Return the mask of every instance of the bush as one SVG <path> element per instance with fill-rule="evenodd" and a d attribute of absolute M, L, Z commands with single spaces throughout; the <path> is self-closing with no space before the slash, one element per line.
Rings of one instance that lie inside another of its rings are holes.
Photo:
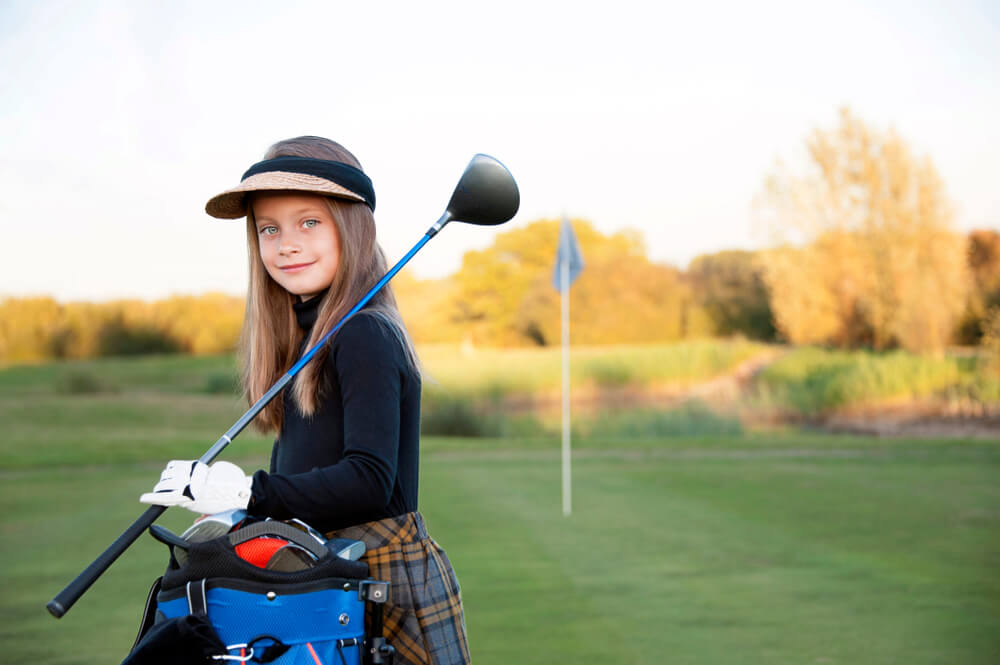
<path fill-rule="evenodd" d="M 535 414 L 511 414 L 505 401 L 506 391 L 499 385 L 490 385 L 481 393 L 471 394 L 467 393 L 459 394 L 447 393 L 440 389 L 425 389 L 422 398 L 421 421 L 421 433 L 426 435 L 466 437 L 531 437 L 548 433 Z"/>
<path fill-rule="evenodd" d="M 743 428 L 738 419 L 716 413 L 699 401 L 689 401 L 674 409 L 667 410 L 651 409 L 606 412 L 585 420 L 579 425 L 580 433 L 586 437 L 609 438 L 650 438 L 680 436 L 701 436 L 716 435 L 737 436 L 742 434 Z"/>
<path fill-rule="evenodd" d="M 502 430 L 500 419 L 496 414 L 484 414 L 482 409 L 477 409 L 472 399 L 465 397 L 425 392 L 422 399 L 421 418 L 421 433 L 426 435 L 482 437 L 499 436 Z"/>
<path fill-rule="evenodd" d="M 57 392 L 64 394 L 74 395 L 95 394 L 105 392 L 116 392 L 116 389 L 112 386 L 103 382 L 91 373 L 80 371 L 74 371 L 66 374 L 59 380 L 56 386 Z"/>
<path fill-rule="evenodd" d="M 238 377 L 232 373 L 213 373 L 206 377 L 205 383 L 202 392 L 209 394 L 215 394 L 238 395 L 242 392 Z"/>
<path fill-rule="evenodd" d="M 139 325 L 127 325 L 121 318 L 116 318 L 105 324 L 101 329 L 98 335 L 98 356 L 120 356 L 154 354 L 176 353 L 181 350 L 179 344 L 162 331 L 149 326 Z"/>
<path fill-rule="evenodd" d="M 623 361 L 616 359 L 601 359 L 587 363 L 585 373 L 599 388 L 606 389 L 620 388 L 632 383 L 634 379 L 632 369 Z"/>

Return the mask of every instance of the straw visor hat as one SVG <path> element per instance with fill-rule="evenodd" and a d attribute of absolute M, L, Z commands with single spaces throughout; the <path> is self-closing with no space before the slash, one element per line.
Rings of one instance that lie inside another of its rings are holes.
<path fill-rule="evenodd" d="M 256 163 L 244 173 L 240 184 L 211 198 L 204 208 L 210 216 L 223 219 L 237 219 L 247 215 L 248 193 L 262 191 L 288 191 L 313 193 L 365 203 L 373 212 L 375 207 L 375 196 L 371 180 L 359 169 L 341 162 L 303 157 L 284 156 Z"/>

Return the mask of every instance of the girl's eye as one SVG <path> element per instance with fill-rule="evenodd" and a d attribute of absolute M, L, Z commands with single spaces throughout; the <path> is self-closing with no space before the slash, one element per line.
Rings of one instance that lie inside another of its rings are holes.
<path fill-rule="evenodd" d="M 303 222 L 303 226 L 307 228 L 312 228 L 318 225 L 319 221 L 315 219 L 308 219 Z"/>
<path fill-rule="evenodd" d="M 273 226 L 267 226 L 260 229 L 259 232 L 262 235 L 267 236 L 271 236 L 275 235 L 278 231 L 277 227 Z"/>

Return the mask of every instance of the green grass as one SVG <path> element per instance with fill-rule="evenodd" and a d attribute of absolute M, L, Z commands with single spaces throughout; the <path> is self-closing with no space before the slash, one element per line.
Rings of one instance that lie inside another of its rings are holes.
<path fill-rule="evenodd" d="M 580 451 L 574 467 L 574 514 L 561 516 L 557 441 L 533 450 L 508 448 L 498 439 L 475 451 L 451 447 L 447 441 L 428 440 L 423 463 L 421 503 L 434 537 L 446 548 L 460 576 L 475 662 L 732 663 L 992 663 L 1000 656 L 1000 510 L 1000 450 L 995 444 L 898 442 L 872 446 L 785 436 L 778 447 L 761 440 L 718 442 L 706 448 L 683 439 L 640 448 L 591 448 Z M 135 500 L 159 470 L 158 464 L 126 464 L 84 468 L 46 467 L 4 472 L 2 565 L 5 591 L 0 600 L 1 634 L 7 662 L 103 663 L 120 661 L 132 641 L 147 586 L 164 566 L 165 549 L 145 536 L 57 623 L 43 606 L 142 510 Z M 181 530 L 189 516 L 169 510 L 164 525 Z M 264 461 L 259 458 L 236 459 L 249 468 Z"/>
<path fill-rule="evenodd" d="M 76 376 L 90 376 L 108 392 L 123 391 L 154 391 L 158 393 L 183 393 L 194 394 L 213 391 L 213 385 L 219 375 L 236 377 L 235 358 L 230 355 L 206 356 L 172 355 L 125 357 L 33 365 L 19 365 L 0 369 L 0 397 L 45 395 L 55 392 L 67 392 L 62 388 Z"/>
<path fill-rule="evenodd" d="M 242 413 L 246 407 L 234 397 L 130 391 L 116 394 L 71 396 L 38 394 L 21 397 L 0 396 L 0 422 L 4 422 L 3 435 L 0 439 L 0 468 L 7 469 L 56 464 L 88 465 L 177 458 L 198 458 Z M 239 438 L 241 450 L 263 454 L 270 449 L 271 437 L 266 437 L 247 429 Z"/>
<path fill-rule="evenodd" d="M 687 425 L 705 416 L 695 411 L 672 419 L 654 415 L 626 439 L 614 427 L 574 440 L 574 513 L 561 516 L 557 437 L 423 439 L 420 503 L 434 537 L 448 550 L 462 584 L 474 663 L 512 663 L 873 664 L 1000 663 L 1000 445 L 995 441 L 873 439 L 782 430 L 767 432 Z M 167 459 L 199 456 L 244 408 L 236 398 L 208 390 L 211 376 L 230 372 L 232 360 L 175 357 L 9 369 L 0 373 L 0 477 L 0 561 L 4 592 L 0 597 L 0 637 L 6 662 L 77 664 L 119 663 L 132 643 L 148 586 L 165 565 L 165 548 L 142 536 L 61 621 L 51 618 L 43 607 L 143 510 L 136 498 L 152 484 Z M 250 470 L 266 463 L 270 438 L 243 434 L 225 456 Z M 88 372 L 116 390 L 59 391 L 59 379 L 72 372 Z M 169 510 L 160 523 L 178 532 L 191 521 L 186 510 Z"/>
<path fill-rule="evenodd" d="M 426 475 L 446 497 L 427 508 L 432 525 L 449 551 L 465 585 L 470 631 L 478 662 L 742 663 L 987 663 L 1000 656 L 1000 585 L 991 573 L 1000 562 L 996 449 L 954 456 L 926 447 L 914 456 L 904 445 L 878 457 L 821 454 L 699 456 L 696 451 L 663 456 L 628 453 L 584 457 L 574 466 L 575 512 L 569 519 L 559 515 L 558 461 L 455 459 L 438 461 Z M 523 641 L 498 640 L 513 627 Z M 927 492 L 923 483 L 936 477 L 937 492 Z M 463 505 L 463 515 L 448 507 Z"/>

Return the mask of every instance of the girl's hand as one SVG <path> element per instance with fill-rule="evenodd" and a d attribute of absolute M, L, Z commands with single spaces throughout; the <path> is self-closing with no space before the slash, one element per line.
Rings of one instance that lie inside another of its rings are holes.
<path fill-rule="evenodd" d="M 245 475 L 241 468 L 229 462 L 221 461 L 208 466 L 200 461 L 174 460 L 167 464 L 152 492 L 143 494 L 139 500 L 143 503 L 166 506 L 179 506 L 200 514 L 212 514 L 236 508 L 245 509 L 251 496 L 252 478 Z"/>

